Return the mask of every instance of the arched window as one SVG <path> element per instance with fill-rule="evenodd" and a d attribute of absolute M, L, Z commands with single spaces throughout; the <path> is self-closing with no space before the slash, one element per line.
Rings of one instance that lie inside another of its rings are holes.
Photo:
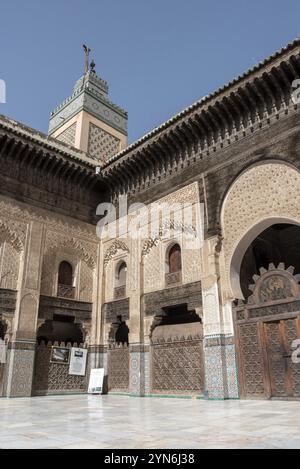
<path fill-rule="evenodd" d="M 65 285 L 72 286 L 73 282 L 73 270 L 72 266 L 69 262 L 65 261 L 62 261 L 59 266 L 58 283 L 61 284 Z"/>
<path fill-rule="evenodd" d="M 181 282 L 181 272 L 182 268 L 181 255 L 181 249 L 179 245 L 180 244 L 173 244 L 169 250 L 167 250 L 166 267 L 166 283 L 167 285 L 175 283 Z"/>
<path fill-rule="evenodd" d="M 122 286 L 126 285 L 126 281 L 127 267 L 125 262 L 120 262 L 122 263 L 118 265 L 116 275 L 116 286 Z"/>
<path fill-rule="evenodd" d="M 73 269 L 72 265 L 68 262 L 66 261 L 62 261 L 59 266 L 58 273 L 58 296 L 66 298 L 74 298 L 73 277 Z"/>
<path fill-rule="evenodd" d="M 116 271 L 115 286 L 115 299 L 117 299 L 122 298 L 126 296 L 126 286 L 127 266 L 126 264 L 123 260 L 121 263 L 117 265 Z"/>
<path fill-rule="evenodd" d="M 173 273 L 180 272 L 181 270 L 181 249 L 179 245 L 180 244 L 174 244 L 169 251 L 168 256 L 169 273 Z"/>

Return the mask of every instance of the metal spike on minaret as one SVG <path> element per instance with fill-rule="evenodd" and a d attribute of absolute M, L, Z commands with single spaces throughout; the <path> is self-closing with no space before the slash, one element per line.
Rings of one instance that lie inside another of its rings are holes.
<path fill-rule="evenodd" d="M 91 51 L 91 49 L 84 44 L 83 43 L 83 47 L 82 45 L 84 51 L 85 57 L 85 61 L 84 74 L 86 75 L 88 73 L 89 67 L 89 54 Z"/>

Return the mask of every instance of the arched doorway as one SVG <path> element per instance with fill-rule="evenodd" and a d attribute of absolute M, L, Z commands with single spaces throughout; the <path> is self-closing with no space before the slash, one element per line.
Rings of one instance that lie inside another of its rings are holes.
<path fill-rule="evenodd" d="M 248 246 L 240 261 L 239 286 L 245 301 L 240 300 L 234 309 L 234 316 L 241 397 L 248 398 L 300 398 L 300 365 L 294 362 L 293 355 L 295 340 L 300 339 L 300 226 L 286 223 L 276 223 L 262 230 Z"/>

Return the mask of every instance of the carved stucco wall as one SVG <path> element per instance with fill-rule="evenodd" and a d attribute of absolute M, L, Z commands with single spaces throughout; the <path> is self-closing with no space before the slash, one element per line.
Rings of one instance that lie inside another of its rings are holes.
<path fill-rule="evenodd" d="M 144 263 L 144 292 L 147 293 L 153 291 L 159 290 L 162 286 L 163 282 L 163 275 L 164 269 L 161 268 L 164 264 L 164 260 L 160 257 L 162 257 L 162 253 L 161 244 L 157 246 L 153 246 L 148 255 L 145 256 Z"/>
<path fill-rule="evenodd" d="M 0 288 L 6 289 L 17 290 L 18 279 L 19 275 L 20 261 L 20 254 L 11 243 L 5 241 L 0 244 Z"/>
<path fill-rule="evenodd" d="M 24 204 L 20 204 L 5 197 L 0 197 L 0 288 L 9 288 L 16 289 L 20 266 L 20 261 L 25 244 L 28 227 L 32 221 L 40 222 L 45 228 L 45 234 L 43 246 L 44 253 L 43 257 L 42 270 L 41 293 L 47 295 L 56 294 L 57 282 L 57 268 L 60 260 L 69 260 L 77 269 L 76 274 L 80 280 L 77 290 L 79 300 L 91 302 L 95 277 L 95 269 L 97 261 L 97 252 L 99 240 L 96 236 L 94 227 L 82 222 L 74 221 L 63 216 L 56 215 L 41 209 L 33 209 Z M 31 264 L 35 261 L 31 259 Z"/>
<path fill-rule="evenodd" d="M 201 256 L 199 243 L 196 243 L 192 249 L 187 249 L 189 247 L 184 235 L 169 231 L 165 227 L 164 211 L 162 211 L 158 225 L 162 230 L 156 240 L 150 237 L 139 240 L 131 240 L 130 231 L 123 239 L 108 240 L 104 242 L 105 287 L 105 302 L 113 301 L 113 287 L 115 279 L 115 270 L 117 263 L 122 259 L 126 262 L 128 270 L 128 278 L 130 291 L 138 289 L 140 280 L 138 272 L 140 262 L 143 255 L 144 275 L 144 292 L 147 293 L 165 288 L 165 266 L 166 252 L 171 242 L 179 242 L 182 249 L 182 283 L 190 283 L 199 281 L 201 274 Z M 168 195 L 156 201 L 155 204 L 184 204 L 191 207 L 191 226 L 200 233 L 200 245 L 201 243 L 201 221 L 199 201 L 199 192 L 197 183 L 193 183 Z M 149 219 L 143 225 L 144 233 L 151 233 Z M 132 216 L 129 216 L 127 221 L 129 226 Z"/>
<path fill-rule="evenodd" d="M 143 244 L 144 262 L 144 292 L 146 293 L 165 288 L 165 280 L 164 276 L 165 272 L 166 252 L 172 242 L 177 242 L 181 245 L 182 265 L 182 283 L 192 283 L 200 280 L 201 274 L 201 255 L 200 251 L 202 239 L 202 231 L 198 184 L 194 183 L 172 193 L 167 196 L 156 201 L 157 204 L 169 204 L 167 205 L 183 204 L 191 209 L 191 219 L 186 222 L 184 212 L 179 208 L 171 218 L 171 224 L 173 219 L 176 225 L 176 217 L 182 218 L 185 230 L 190 228 L 195 230 L 199 240 L 191 234 L 189 241 L 186 236 L 187 232 L 179 233 L 171 229 L 169 232 L 165 230 L 165 223 L 164 214 L 161 215 L 161 222 L 162 232 L 157 239 L 151 239 L 145 240 Z M 190 244 L 191 239 L 196 243 Z"/>
<path fill-rule="evenodd" d="M 45 295 L 54 296 L 57 294 L 58 275 L 59 264 L 63 261 L 69 262 L 73 268 L 74 276 L 75 298 L 82 301 L 92 302 L 93 298 L 93 289 L 95 282 L 96 251 L 97 245 L 85 241 L 83 242 L 75 237 L 70 238 L 67 234 L 62 233 L 58 234 L 48 230 L 46 237 L 43 261 L 41 285 L 41 294 Z"/>
<path fill-rule="evenodd" d="M 105 161 L 120 151 L 120 140 L 99 127 L 91 123 L 89 127 L 88 148 L 88 152 L 89 156 L 96 159 Z"/>
<path fill-rule="evenodd" d="M 251 167 L 237 178 L 229 190 L 223 204 L 221 218 L 223 236 L 224 276 L 224 289 L 228 289 L 233 297 L 237 296 L 233 278 L 235 274 L 232 267 L 234 256 L 238 253 L 240 258 L 254 238 L 262 231 L 274 223 L 285 222 L 300 223 L 300 174 L 297 169 L 283 162 L 273 161 Z"/>
<path fill-rule="evenodd" d="M 103 302 L 113 301 L 116 268 L 121 259 L 127 263 L 127 294 L 130 305 L 130 318 L 128 322 L 130 330 L 130 343 L 139 342 L 141 329 L 140 324 L 141 317 L 140 294 L 165 289 L 165 266 L 166 252 L 171 243 L 179 242 L 182 249 L 182 283 L 192 283 L 200 280 L 201 270 L 201 256 L 199 243 L 191 249 L 187 249 L 187 243 L 184 235 L 173 229 L 174 221 L 178 221 L 175 216 L 171 217 L 171 223 L 165 215 L 167 212 L 162 208 L 155 213 L 160 213 L 153 239 L 150 227 L 150 221 L 147 217 L 138 219 L 143 228 L 143 235 L 140 240 L 133 238 L 129 229 L 123 231 L 124 235 L 121 237 L 117 227 L 116 231 L 117 235 L 115 239 L 107 239 L 103 241 L 104 272 L 104 291 Z M 195 231 L 201 228 L 201 222 L 198 183 L 193 183 L 161 199 L 157 200 L 155 204 L 177 204 L 175 212 L 181 210 L 178 204 L 183 204 L 190 207 L 191 217 L 184 218 L 183 223 L 184 227 Z M 145 320 L 145 327 L 148 335 L 151 322 Z M 132 213 L 127 219 L 128 227 L 133 219 Z M 107 326 L 103 336 L 107 337 L 109 332 Z M 141 292 L 141 281 L 143 281 L 143 291 Z M 141 273 L 142 265 L 144 270 L 142 278 Z M 192 231 L 194 238 L 196 233 Z M 200 243 L 202 235 L 200 233 Z"/>
<path fill-rule="evenodd" d="M 5 204 L 0 201 L 0 288 L 3 288 L 16 290 L 18 286 L 18 281 L 20 268 L 20 264 L 25 242 L 27 227 L 27 225 L 21 221 L 18 223 L 9 213 Z"/>
<path fill-rule="evenodd" d="M 77 125 L 76 122 L 70 126 L 66 129 L 60 134 L 56 137 L 59 140 L 69 145 L 70 145 L 74 146 L 75 142 L 76 126 Z"/>
<path fill-rule="evenodd" d="M 105 287 L 104 298 L 105 302 L 109 302 L 114 300 L 114 291 L 116 272 L 117 265 L 122 261 L 126 262 L 127 268 L 127 276 L 126 274 L 127 282 L 126 280 L 127 286 L 130 285 L 130 278 L 132 270 L 130 263 L 132 261 L 132 257 L 129 255 L 130 249 L 131 240 L 129 239 L 124 240 L 116 239 L 117 240 L 110 241 L 105 244 L 104 256 L 105 276 Z M 129 293 L 129 288 L 127 288 L 127 289 Z"/>

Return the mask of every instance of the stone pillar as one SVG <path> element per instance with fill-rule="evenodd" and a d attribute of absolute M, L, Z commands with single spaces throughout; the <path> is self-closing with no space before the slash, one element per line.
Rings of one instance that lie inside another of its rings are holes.
<path fill-rule="evenodd" d="M 143 273 L 144 269 L 143 260 L 139 261 L 140 257 L 140 245 L 139 240 L 132 239 L 131 269 L 130 282 L 130 333 L 129 337 L 130 341 L 130 378 L 129 389 L 130 395 L 137 396 L 144 396 L 146 392 L 146 377 L 145 373 L 146 369 L 146 365 L 147 349 L 150 349 L 144 345 L 144 328 L 143 299 L 142 295 L 143 291 Z"/>
<path fill-rule="evenodd" d="M 201 278 L 202 286 L 203 310 L 204 340 L 205 384 L 205 390 L 209 399 L 217 399 L 238 398 L 234 340 L 232 323 L 229 319 L 230 311 L 227 309 L 231 307 L 228 301 L 224 303 L 220 282 L 220 264 L 219 260 L 221 247 L 221 239 L 216 237 L 205 241 L 203 249 L 203 260 L 205 276 Z"/>
<path fill-rule="evenodd" d="M 94 278 L 93 293 L 93 304 L 89 353 L 89 373 L 92 368 L 104 368 L 104 382 L 103 389 L 106 393 L 107 383 L 107 346 L 103 345 L 106 342 L 105 337 L 105 322 L 104 313 L 102 307 L 105 297 L 105 279 L 103 253 L 103 244 L 100 239 L 99 241 L 96 266 Z"/>
<path fill-rule="evenodd" d="M 149 382 L 150 378 L 149 369 L 149 346 L 141 344 L 130 345 L 130 394 L 134 396 L 144 396 L 150 393 L 150 386 Z"/>
<path fill-rule="evenodd" d="M 26 243 L 21 263 L 14 327 L 11 342 L 9 343 L 8 358 L 7 393 L 7 397 L 26 397 L 31 396 L 36 340 L 36 333 L 39 304 L 41 272 L 42 249 L 43 227 L 41 223 L 33 221 L 28 228 Z"/>

